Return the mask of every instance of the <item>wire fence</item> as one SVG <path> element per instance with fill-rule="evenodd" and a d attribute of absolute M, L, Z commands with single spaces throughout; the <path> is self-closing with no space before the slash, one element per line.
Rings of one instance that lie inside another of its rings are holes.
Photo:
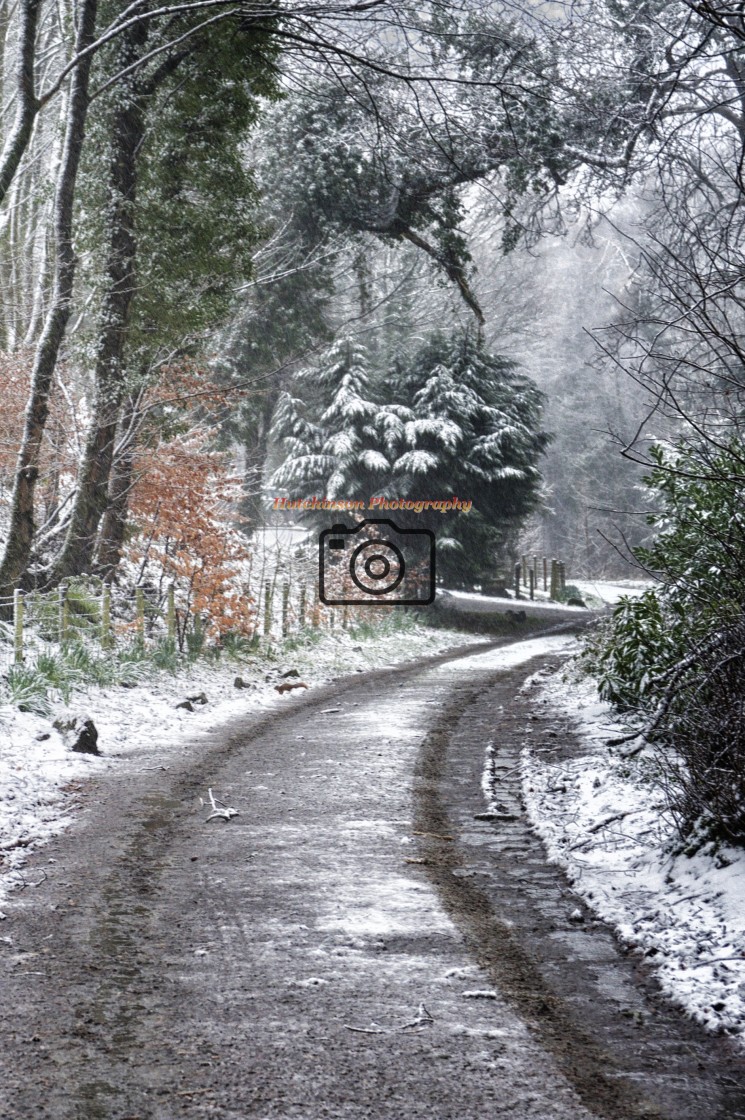
<path fill-rule="evenodd" d="M 95 646 L 104 652 L 135 641 L 144 643 L 167 639 L 178 645 L 178 612 L 175 586 L 169 586 L 163 607 L 149 600 L 143 587 L 129 593 L 116 591 L 102 583 L 99 589 L 77 585 L 61 586 L 50 591 L 15 591 L 12 597 L 0 597 L 0 667 L 6 671 L 12 665 L 33 665 L 43 654 L 51 654 L 75 644 Z"/>
<path fill-rule="evenodd" d="M 162 595 L 147 586 L 125 591 L 102 583 L 98 586 L 84 585 L 61 586 L 49 591 L 16 591 L 12 597 L 0 597 L 0 673 L 6 673 L 14 665 L 34 666 L 43 655 L 54 655 L 81 644 L 104 655 L 136 644 L 145 649 L 167 641 L 176 652 L 192 652 L 221 642 L 225 635 L 213 626 L 210 616 L 193 610 L 188 592 L 171 583 Z M 319 600 L 317 569 L 307 570 L 297 565 L 290 567 L 280 562 L 264 569 L 269 572 L 252 594 L 251 626 L 242 636 L 268 644 L 309 629 L 344 629 L 371 617 L 374 612 L 353 606 L 329 607 Z"/>
<path fill-rule="evenodd" d="M 567 588 L 565 563 L 554 558 L 523 555 L 520 561 L 516 563 L 514 573 L 514 593 L 516 598 L 524 597 L 525 591 L 532 600 L 541 587 L 550 600 L 559 600 L 566 592 Z"/>
<path fill-rule="evenodd" d="M 208 613 L 195 611 L 190 591 L 174 583 L 122 589 L 90 579 L 46 591 L 16 591 L 12 597 L 0 597 L 0 673 L 6 673 L 14 665 L 32 666 L 45 654 L 54 656 L 61 650 L 82 644 L 97 652 L 110 653 L 136 644 L 145 649 L 167 641 L 175 652 L 197 652 L 207 645 L 219 644 L 225 637 Z M 319 596 L 318 560 L 315 551 L 307 548 L 275 551 L 247 574 L 251 581 L 249 623 L 242 636 L 268 644 L 308 630 L 343 630 L 380 619 L 380 602 L 366 604 L 354 601 L 327 606 Z M 524 557 L 515 569 L 514 597 L 524 599 L 526 589 L 531 599 L 541 582 L 550 599 L 560 598 L 567 588 L 563 563 Z"/>

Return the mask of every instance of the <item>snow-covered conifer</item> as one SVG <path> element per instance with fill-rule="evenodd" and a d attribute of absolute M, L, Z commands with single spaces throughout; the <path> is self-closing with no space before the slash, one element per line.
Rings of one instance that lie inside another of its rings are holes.
<path fill-rule="evenodd" d="M 516 534 L 525 516 L 535 506 L 540 478 L 537 461 L 549 438 L 540 429 L 541 393 L 504 358 L 489 353 L 479 340 L 466 333 L 434 334 L 388 378 L 385 370 L 372 370 L 366 349 L 349 337 L 337 341 L 315 367 L 304 370 L 296 377 L 294 398 L 284 393 L 276 410 L 273 431 L 284 459 L 271 482 L 296 497 L 319 491 L 329 496 L 364 499 L 378 495 L 438 501 L 455 497 L 474 503 L 469 514 L 423 509 L 408 528 L 432 528 L 440 542 L 440 569 L 450 578 L 469 582 L 506 564 Z"/>
<path fill-rule="evenodd" d="M 296 378 L 297 399 L 283 394 L 274 416 L 272 435 L 280 444 L 285 461 L 272 475 L 272 485 L 289 491 L 291 496 L 301 497 L 313 492 L 323 492 L 326 496 L 364 499 L 376 489 L 389 464 L 377 427 L 380 405 L 370 396 L 370 373 L 366 349 L 350 336 L 338 340 L 323 356 L 317 366 L 304 369 Z"/>

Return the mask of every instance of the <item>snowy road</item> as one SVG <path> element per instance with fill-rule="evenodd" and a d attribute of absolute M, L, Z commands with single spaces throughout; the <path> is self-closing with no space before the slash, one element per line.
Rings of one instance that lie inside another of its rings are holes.
<path fill-rule="evenodd" d="M 512 757 L 524 739 L 524 714 L 512 700 L 521 679 L 545 658 L 545 638 L 413 669 L 384 671 L 288 700 L 287 712 L 245 720 L 185 751 L 178 769 L 95 779 L 85 822 L 35 855 L 28 871 L 48 874 L 41 887 L 20 892 L 6 906 L 0 1069 L 3 1120 L 29 1116 L 69 1120 L 170 1120 L 199 1117 L 322 1120 L 471 1120 L 492 1115 L 527 1120 L 624 1120 L 656 1116 L 687 1120 L 745 1117 L 743 1060 L 652 998 L 602 927 L 576 928 L 575 901 L 526 828 L 511 781 Z M 496 819 L 482 820 L 481 765 L 489 738 L 503 754 L 504 796 Z M 197 800 L 209 787 L 240 815 L 211 822 Z"/>

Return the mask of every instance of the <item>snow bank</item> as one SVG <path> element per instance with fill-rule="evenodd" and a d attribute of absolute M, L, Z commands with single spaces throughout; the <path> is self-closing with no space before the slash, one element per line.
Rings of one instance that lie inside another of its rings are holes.
<path fill-rule="evenodd" d="M 609 747 L 606 741 L 624 730 L 614 723 L 609 706 L 598 701 L 591 681 L 572 681 L 560 673 L 549 676 L 536 675 L 526 686 L 537 701 L 574 719 L 587 752 L 560 762 L 550 762 L 526 749 L 523 753 L 523 789 L 527 810 L 551 860 L 563 867 L 577 892 L 602 919 L 614 926 L 620 937 L 649 960 L 664 991 L 707 1028 L 745 1037 L 745 852 L 733 849 L 703 850 L 691 857 L 675 853 L 675 835 L 656 777 L 653 751 L 647 750 L 633 758 L 624 758 L 624 746 Z"/>
<path fill-rule="evenodd" d="M 511 593 L 508 598 L 452 589 L 442 589 L 437 593 L 459 601 L 463 609 L 468 608 L 478 610 L 501 608 L 526 608 L 539 610 L 542 608 L 554 611 L 564 611 L 569 615 L 583 614 L 585 608 L 565 604 L 550 600 L 540 585 L 535 591 L 535 599 L 529 599 L 527 589 L 521 588 L 521 598 L 517 601 Z M 587 598 L 587 606 L 594 607 L 611 606 L 617 604 L 621 597 L 635 597 L 640 595 L 651 586 L 650 581 L 626 580 L 613 582 L 598 580 L 572 579 L 568 581 Z"/>

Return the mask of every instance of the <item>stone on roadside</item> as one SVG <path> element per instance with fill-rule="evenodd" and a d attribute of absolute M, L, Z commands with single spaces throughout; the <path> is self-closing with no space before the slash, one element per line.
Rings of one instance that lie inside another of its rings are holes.
<path fill-rule="evenodd" d="M 97 745 L 98 739 L 98 732 L 91 718 L 76 719 L 74 727 L 71 729 L 72 737 L 70 748 L 73 752 L 97 755 L 101 754 Z"/>
<path fill-rule="evenodd" d="M 61 717 L 53 721 L 53 726 L 62 736 L 66 746 L 73 752 L 99 755 L 98 742 L 98 732 L 91 718 L 83 716 L 73 716 L 65 718 Z"/>

